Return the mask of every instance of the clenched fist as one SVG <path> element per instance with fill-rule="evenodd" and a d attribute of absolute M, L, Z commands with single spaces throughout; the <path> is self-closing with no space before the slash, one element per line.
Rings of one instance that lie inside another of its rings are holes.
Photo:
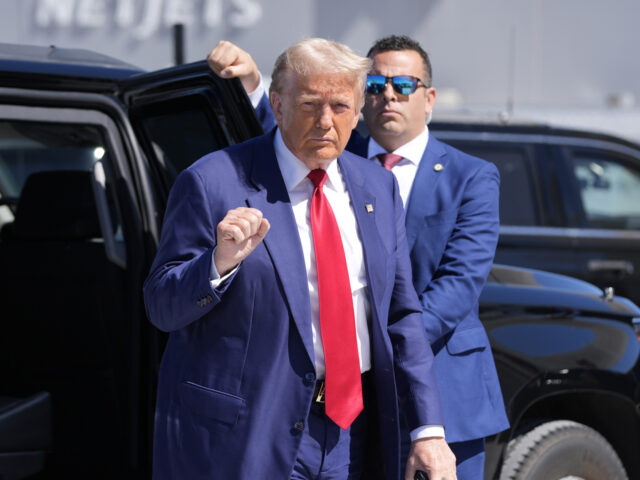
<path fill-rule="evenodd" d="M 257 66 L 250 54 L 231 42 L 222 40 L 210 52 L 207 57 L 207 61 L 211 69 L 219 76 L 223 78 L 239 78 L 246 92 L 252 92 L 258 87 L 260 80 L 260 74 Z"/>
<path fill-rule="evenodd" d="M 245 259 L 263 240 L 270 227 L 268 220 L 264 218 L 261 211 L 254 208 L 239 207 L 229 211 L 217 226 L 217 246 L 214 255 L 214 263 L 218 273 L 222 276 L 229 272 Z"/>

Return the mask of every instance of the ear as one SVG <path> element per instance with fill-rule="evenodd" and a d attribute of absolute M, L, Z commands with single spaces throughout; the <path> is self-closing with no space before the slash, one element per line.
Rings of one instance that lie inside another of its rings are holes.
<path fill-rule="evenodd" d="M 282 98 L 278 92 L 274 91 L 270 93 L 270 102 L 277 124 L 281 126 L 282 112 Z"/>
<path fill-rule="evenodd" d="M 436 97 L 436 91 L 435 87 L 430 87 L 425 89 L 425 115 L 428 115 L 432 112 Z"/>

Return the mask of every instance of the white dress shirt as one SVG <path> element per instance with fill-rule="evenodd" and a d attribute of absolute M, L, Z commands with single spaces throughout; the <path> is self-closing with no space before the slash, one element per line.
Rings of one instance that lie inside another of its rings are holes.
<path fill-rule="evenodd" d="M 371 369 L 369 328 L 367 320 L 371 311 L 367 297 L 367 283 L 362 246 L 349 196 L 340 173 L 337 161 L 332 161 L 326 170 L 328 177 L 323 186 L 323 191 L 334 213 L 342 239 L 350 281 L 356 327 L 356 331 L 361 373 Z M 310 219 L 310 202 L 314 188 L 312 182 L 307 177 L 310 170 L 304 163 L 294 156 L 284 143 L 278 129 L 274 139 L 274 146 L 277 159 L 291 203 L 299 234 L 305 262 L 310 300 L 313 340 L 317 378 L 322 379 L 325 374 L 324 352 L 320 332 L 318 285 L 317 274 Z"/>
<path fill-rule="evenodd" d="M 379 163 L 377 155 L 383 153 L 393 153 L 403 157 L 403 159 L 391 169 L 398 182 L 400 195 L 403 201 L 404 206 L 406 207 L 416 173 L 428 142 L 429 137 L 427 125 L 425 129 L 415 138 L 392 152 L 388 152 L 382 147 L 371 137 L 369 138 L 368 151 L 367 157 L 371 160 Z"/>

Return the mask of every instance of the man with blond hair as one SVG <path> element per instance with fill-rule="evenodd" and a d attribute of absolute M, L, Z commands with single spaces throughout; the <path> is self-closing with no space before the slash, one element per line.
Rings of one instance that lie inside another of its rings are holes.
<path fill-rule="evenodd" d="M 205 156 L 179 175 L 170 194 L 159 249 L 143 291 L 150 322 L 170 334 L 161 365 L 156 413 L 153 474 L 155 479 L 400 479 L 399 411 L 402 407 L 410 428 L 422 432 L 413 442 L 405 478 L 411 480 L 418 469 L 427 472 L 431 480 L 455 479 L 455 458 L 441 436 L 423 433 L 443 430 L 440 403 L 432 368 L 433 358 L 422 327 L 420 304 L 413 288 L 405 235 L 403 207 L 394 175 L 343 150 L 358 119 L 369 61 L 339 43 L 309 38 L 290 47 L 276 60 L 269 99 L 278 126 L 265 135 Z"/>
<path fill-rule="evenodd" d="M 458 479 L 475 480 L 483 478 L 486 438 L 509 427 L 489 340 L 478 315 L 479 295 L 492 264 L 498 236 L 499 173 L 493 164 L 458 151 L 431 135 L 425 121 L 432 113 L 437 92 L 433 86 L 430 58 L 418 42 L 406 36 L 391 35 L 376 41 L 366 55 L 373 61 L 366 85 L 365 104 L 362 111 L 370 136 L 365 138 L 354 131 L 345 149 L 392 171 L 398 180 L 400 194 L 406 209 L 406 228 L 413 273 L 413 283 L 422 305 L 424 324 L 434 357 L 434 365 L 445 418 L 446 438 L 456 457 Z M 211 69 L 224 78 L 238 77 L 249 95 L 265 130 L 275 123 L 256 64 L 249 54 L 230 42 L 222 41 L 210 52 L 208 59 Z M 407 455 L 409 434 L 403 437 L 403 456 Z"/>

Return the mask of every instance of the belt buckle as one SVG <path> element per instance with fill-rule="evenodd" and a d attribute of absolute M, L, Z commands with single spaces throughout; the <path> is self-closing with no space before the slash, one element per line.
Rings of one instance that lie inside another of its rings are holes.
<path fill-rule="evenodd" d="M 318 391 L 315 397 L 315 402 L 324 404 L 325 402 L 325 382 L 321 381 Z"/>

